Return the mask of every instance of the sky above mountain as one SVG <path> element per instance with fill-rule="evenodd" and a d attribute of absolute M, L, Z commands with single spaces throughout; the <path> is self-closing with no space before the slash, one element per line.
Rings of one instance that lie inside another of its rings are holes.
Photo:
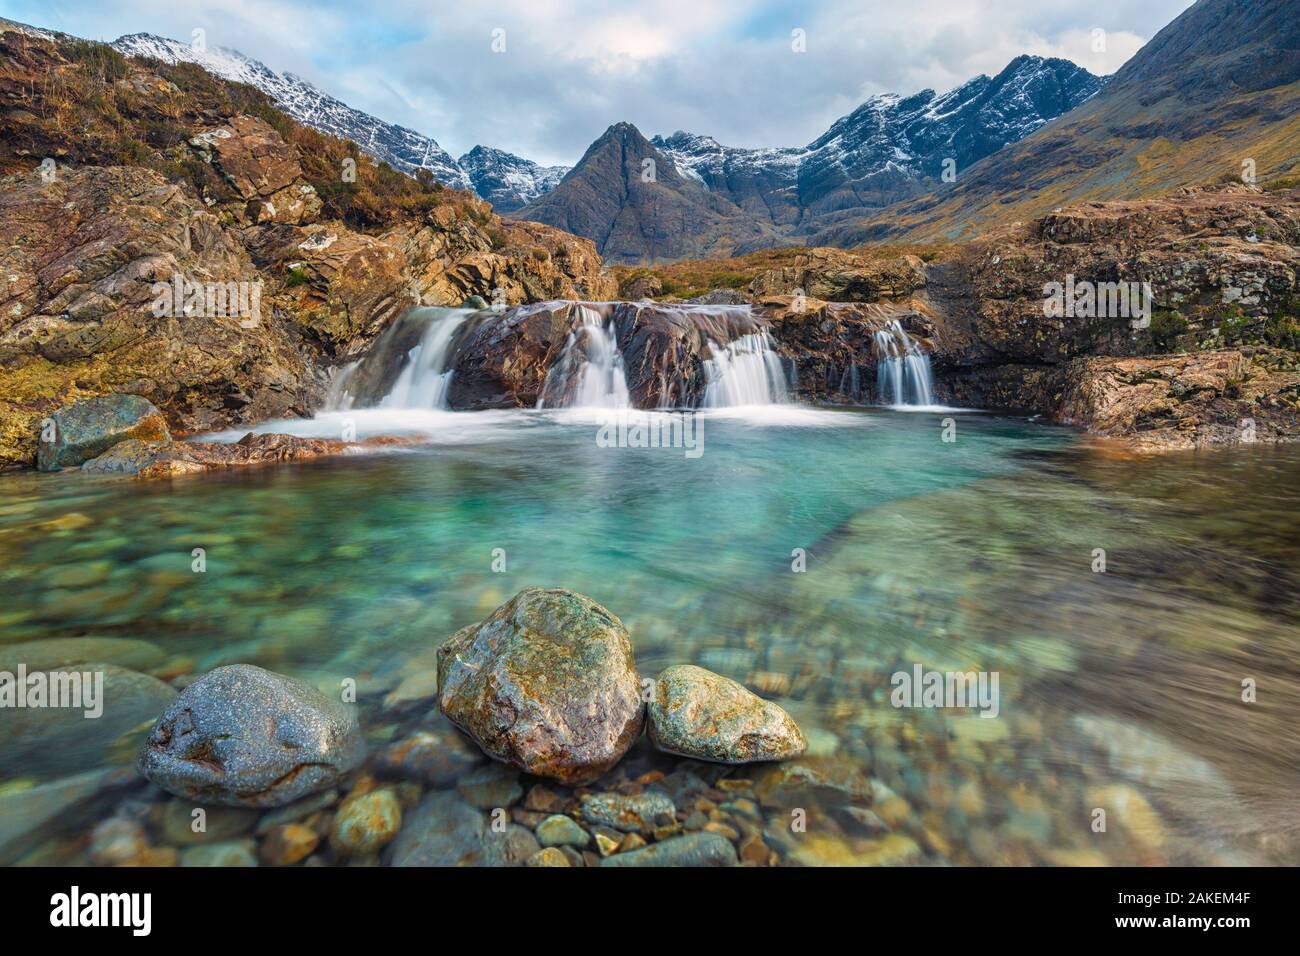
<path fill-rule="evenodd" d="M 279 71 L 294 72 L 352 106 L 434 137 L 455 156 L 482 142 L 548 164 L 573 164 L 594 138 L 613 122 L 631 121 L 648 134 L 685 129 L 737 146 L 802 146 L 873 94 L 951 88 L 981 73 L 994 75 L 1019 53 L 1067 57 L 1099 75 L 1113 72 L 1156 32 L 1191 4 L 1191 0 L 819 0 L 797 4 L 764 0 L 481 0 L 376 0 L 128 0 L 108 5 L 99 0 L 0 0 L 0 16 L 105 42 L 127 33 L 149 32 L 188 41 L 200 29 L 209 45 L 233 47 Z M 1105 31 L 1102 49 L 1096 49 L 1096 30 Z"/>

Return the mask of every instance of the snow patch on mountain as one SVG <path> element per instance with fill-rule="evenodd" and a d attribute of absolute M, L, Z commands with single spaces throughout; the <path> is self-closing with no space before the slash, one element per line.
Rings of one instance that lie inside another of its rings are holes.
<path fill-rule="evenodd" d="M 573 167 L 566 166 L 542 166 L 534 162 L 499 149 L 478 145 L 458 159 L 458 163 L 466 173 L 476 193 L 489 202 L 501 213 L 514 211 L 553 189 Z"/>
<path fill-rule="evenodd" d="M 467 173 L 435 140 L 410 129 L 385 122 L 349 106 L 291 73 L 279 73 L 235 50 L 216 46 L 190 44 L 146 33 L 123 36 L 111 45 L 127 56 L 153 58 L 169 63 L 186 62 L 196 64 L 222 78 L 251 85 L 266 94 L 288 115 L 311 128 L 351 140 L 372 156 L 410 174 L 421 169 L 428 169 L 436 180 L 448 186 L 468 190 L 473 188 Z"/>

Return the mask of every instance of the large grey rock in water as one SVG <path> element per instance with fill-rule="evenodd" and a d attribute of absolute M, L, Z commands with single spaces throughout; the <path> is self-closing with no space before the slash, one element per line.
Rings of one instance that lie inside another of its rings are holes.
<path fill-rule="evenodd" d="M 694 665 L 676 665 L 663 671 L 659 676 L 648 708 L 649 734 L 654 745 L 662 751 L 710 761 L 734 764 L 783 759 L 801 754 L 806 748 L 805 738 L 793 719 L 778 705 L 760 698 L 735 681 Z"/>
<path fill-rule="evenodd" d="M 618 761 L 642 732 L 643 709 L 630 641 L 620 620 L 591 599 L 565 589 L 524 589 L 481 623 L 462 629 L 438 649 L 439 705 L 445 715 L 469 734 L 490 755 L 533 774 L 577 785 L 595 780 Z"/>
<path fill-rule="evenodd" d="M 50 418 L 51 429 L 48 434 L 43 430 L 37 453 L 37 465 L 41 471 L 50 471 L 80 464 L 101 454 L 119 442 L 130 439 L 165 442 L 170 440 L 169 432 L 161 412 L 149 400 L 136 395 L 115 394 L 96 397 L 78 402 L 57 411 Z"/>
<path fill-rule="evenodd" d="M 366 753 L 353 707 L 329 698 L 306 683 L 250 665 L 242 664 L 216 668 L 187 687 L 156 722 L 138 759 L 138 768 L 146 778 L 169 792 L 198 802 L 255 807 L 275 807 L 331 786 L 361 763 Z"/>

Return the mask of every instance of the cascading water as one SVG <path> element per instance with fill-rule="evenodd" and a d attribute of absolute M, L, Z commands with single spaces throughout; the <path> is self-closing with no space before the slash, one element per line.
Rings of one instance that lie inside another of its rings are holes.
<path fill-rule="evenodd" d="M 383 333 L 364 357 L 337 370 L 331 382 L 324 411 L 346 411 L 358 407 L 380 407 L 392 409 L 436 409 L 449 407 L 448 395 L 459 332 L 474 312 L 470 310 L 435 307 L 411 309 Z"/>
<path fill-rule="evenodd" d="M 877 386 L 881 401 L 888 405 L 913 406 L 931 406 L 935 404 L 930 363 L 929 358 L 915 341 L 908 336 L 896 319 L 874 334 L 877 356 Z"/>
<path fill-rule="evenodd" d="M 454 313 L 431 322 L 418 345 L 411 349 L 407 360 L 391 390 L 379 403 L 381 407 L 436 409 L 449 407 L 447 396 L 453 372 L 450 367 L 455 334 L 467 317 L 467 313 Z"/>
<path fill-rule="evenodd" d="M 704 362 L 706 385 L 701 406 L 712 407 L 779 404 L 788 401 L 788 390 L 783 366 L 773 347 L 773 338 L 766 330 L 743 335 L 722 346 L 710 340 L 711 357 Z"/>
<path fill-rule="evenodd" d="M 569 336 L 560 358 L 548 371 L 537 404 L 538 408 L 582 407 L 627 408 L 631 404 L 622 357 L 612 321 L 607 324 L 601 312 L 589 306 L 576 305 L 581 323 Z"/>

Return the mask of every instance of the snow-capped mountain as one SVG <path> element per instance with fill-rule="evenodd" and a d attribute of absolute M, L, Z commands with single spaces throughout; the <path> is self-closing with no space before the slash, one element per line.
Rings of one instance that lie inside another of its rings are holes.
<path fill-rule="evenodd" d="M 111 45 L 127 56 L 148 57 L 171 63 L 192 62 L 225 79 L 250 84 L 271 97 L 277 105 L 293 118 L 312 128 L 352 140 L 370 155 L 408 173 L 421 169 L 428 169 L 438 181 L 453 187 L 468 190 L 473 188 L 468 175 L 452 157 L 433 139 L 412 130 L 383 121 L 347 105 L 293 74 L 276 72 L 263 64 L 234 50 L 221 47 L 194 45 L 146 33 L 122 36 Z"/>
<path fill-rule="evenodd" d="M 627 262 L 717 253 L 731 240 L 733 250 L 743 251 L 781 240 L 798 241 L 843 220 L 936 190 L 949 170 L 958 178 L 975 163 L 1090 99 L 1105 81 L 1067 60 L 1021 55 L 995 77 L 981 75 L 941 96 L 928 89 L 907 97 L 890 94 L 869 99 L 807 146 L 783 148 L 726 147 L 710 136 L 679 132 L 645 141 L 629 123 L 612 125 L 557 187 L 516 213 L 592 238 L 605 256 Z M 647 157 L 663 164 L 652 190 L 622 169 L 630 149 L 638 163 Z M 612 141 L 618 148 L 597 148 Z"/>
<path fill-rule="evenodd" d="M 458 163 L 467 174 L 475 192 L 502 213 L 513 211 L 547 193 L 557 185 L 572 167 L 566 166 L 544 166 L 510 153 L 490 147 L 478 145 L 458 159 Z"/>
<path fill-rule="evenodd" d="M 880 206 L 927 190 L 926 182 L 942 178 L 947 160 L 954 175 L 1013 141 L 1018 141 L 1096 94 L 1105 81 L 1067 60 L 1025 55 L 1017 58 L 995 77 L 981 75 L 942 95 L 928 89 L 907 97 L 890 94 L 870 98 L 806 147 L 755 149 L 723 146 L 711 137 L 678 132 L 669 137 L 656 136 L 650 141 L 673 160 L 680 171 L 744 207 L 752 206 L 757 191 L 776 222 L 793 222 L 795 218 L 857 206 Z"/>

